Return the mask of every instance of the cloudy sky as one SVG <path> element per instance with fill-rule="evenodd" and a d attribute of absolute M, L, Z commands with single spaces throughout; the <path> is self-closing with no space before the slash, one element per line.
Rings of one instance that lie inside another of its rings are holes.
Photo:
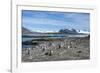
<path fill-rule="evenodd" d="M 22 10 L 22 26 L 29 29 L 33 31 L 52 31 L 50 32 L 55 31 L 60 31 L 58 30 L 67 28 L 69 29 L 73 28 L 77 30 L 91 31 L 90 30 L 90 15 L 89 13 L 85 13 L 71 12 L 61 12 L 47 11 L 40 11 L 26 10 Z"/>

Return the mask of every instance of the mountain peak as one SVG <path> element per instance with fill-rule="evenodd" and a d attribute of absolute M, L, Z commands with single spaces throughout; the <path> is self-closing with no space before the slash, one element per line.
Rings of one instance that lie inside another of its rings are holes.
<path fill-rule="evenodd" d="M 62 33 L 70 34 L 74 34 L 78 33 L 75 29 L 71 28 L 73 29 L 60 29 L 59 32 Z"/>
<path fill-rule="evenodd" d="M 24 27 L 22 27 L 22 34 L 31 34 L 34 33 L 30 30 Z"/>

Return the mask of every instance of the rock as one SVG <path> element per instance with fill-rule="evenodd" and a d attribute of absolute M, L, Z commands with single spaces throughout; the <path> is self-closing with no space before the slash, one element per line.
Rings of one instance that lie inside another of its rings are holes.
<path fill-rule="evenodd" d="M 49 50 L 51 51 L 46 52 L 45 55 L 51 56 L 53 53 L 53 51 Z"/>

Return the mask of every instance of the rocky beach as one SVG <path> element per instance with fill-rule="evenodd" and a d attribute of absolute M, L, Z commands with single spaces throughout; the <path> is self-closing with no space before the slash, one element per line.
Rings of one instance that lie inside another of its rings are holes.
<path fill-rule="evenodd" d="M 22 47 L 22 62 L 35 62 L 50 61 L 54 61 L 69 60 L 83 60 L 90 59 L 90 37 L 88 36 L 84 37 L 72 37 L 56 38 L 46 38 L 46 37 L 38 39 L 35 39 L 28 41 L 22 43 L 23 45 L 28 46 L 30 45 L 30 47 Z"/>

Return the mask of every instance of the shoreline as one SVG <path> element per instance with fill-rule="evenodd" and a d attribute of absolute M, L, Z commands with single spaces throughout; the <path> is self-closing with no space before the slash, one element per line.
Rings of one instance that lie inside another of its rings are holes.
<path fill-rule="evenodd" d="M 69 60 L 82 60 L 89 59 L 90 57 L 90 47 L 89 42 L 90 44 L 89 40 L 90 41 L 89 37 L 83 37 L 85 38 L 81 37 L 83 38 L 71 38 L 55 39 L 48 39 L 44 38 L 45 40 L 42 39 L 41 41 L 37 40 L 32 40 L 31 43 L 32 41 L 32 46 L 29 50 L 29 48 L 23 49 L 22 47 L 22 62 L 37 62 L 50 61 L 54 61 Z"/>

